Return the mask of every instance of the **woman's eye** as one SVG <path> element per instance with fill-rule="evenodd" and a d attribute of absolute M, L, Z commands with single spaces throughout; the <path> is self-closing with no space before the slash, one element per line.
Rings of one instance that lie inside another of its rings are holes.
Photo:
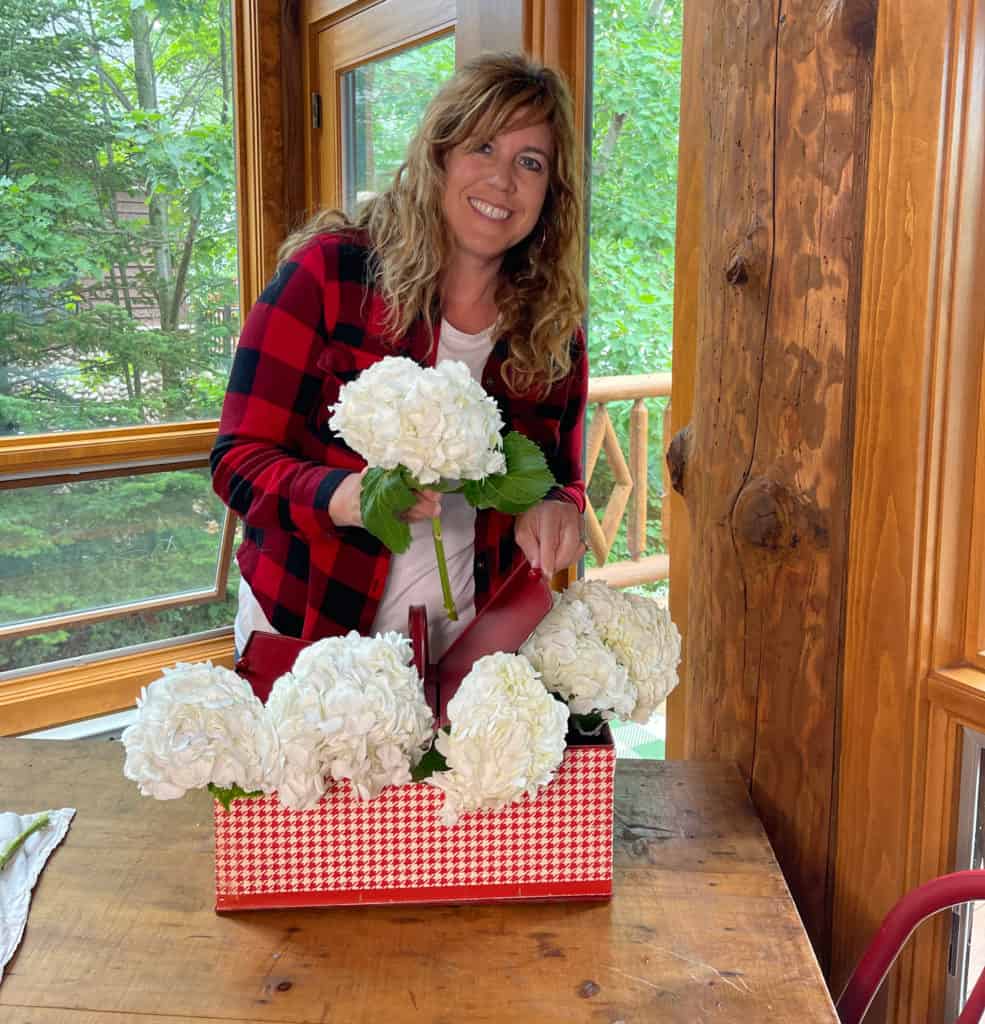
<path fill-rule="evenodd" d="M 521 156 L 520 161 L 521 165 L 526 169 L 538 172 L 543 171 L 543 164 L 537 158 L 530 156 Z"/>
<path fill-rule="evenodd" d="M 487 142 L 479 144 L 477 147 L 476 145 L 474 152 L 482 154 L 487 154 L 491 153 L 493 148 L 491 143 Z"/>

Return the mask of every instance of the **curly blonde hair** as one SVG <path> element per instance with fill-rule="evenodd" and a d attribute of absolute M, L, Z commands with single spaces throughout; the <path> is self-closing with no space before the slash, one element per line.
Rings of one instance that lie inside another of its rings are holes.
<path fill-rule="evenodd" d="M 577 154 L 572 101 L 567 87 L 560 74 L 517 53 L 484 54 L 463 66 L 439 91 L 429 105 L 390 187 L 363 204 L 352 221 L 338 210 L 322 210 L 284 243 L 279 254 L 282 261 L 321 232 L 355 227 L 367 231 L 378 276 L 377 285 L 389 309 L 387 327 L 398 338 L 421 316 L 431 329 L 440 315 L 440 286 L 451 249 L 442 204 L 445 181 L 444 158 L 453 147 L 491 140 L 507 128 L 546 122 L 552 131 L 555 150 L 542 212 L 532 232 L 504 254 L 495 299 L 499 312 L 497 339 L 506 338 L 510 352 L 502 370 L 505 383 L 515 393 L 546 390 L 571 371 L 571 343 L 587 307 L 583 274 L 583 175 Z"/>

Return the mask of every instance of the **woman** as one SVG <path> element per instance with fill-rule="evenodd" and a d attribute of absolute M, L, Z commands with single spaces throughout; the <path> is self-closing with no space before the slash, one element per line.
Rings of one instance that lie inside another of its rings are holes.
<path fill-rule="evenodd" d="M 235 637 L 240 650 L 254 628 L 310 639 L 356 631 L 406 630 L 408 605 L 426 603 L 433 627 L 431 645 L 436 658 L 497 589 L 521 552 L 548 576 L 583 554 L 582 436 L 588 372 L 581 320 L 583 314 L 581 178 L 577 166 L 570 98 L 560 76 L 515 54 L 482 56 L 459 71 L 432 101 L 391 188 L 365 203 L 353 225 L 335 211 L 323 212 L 283 245 L 281 267 L 246 319 L 233 367 L 211 462 L 215 492 L 244 519 L 244 539 L 237 555 L 243 578 Z M 360 524 L 359 490 L 365 465 L 327 426 L 328 411 L 343 384 L 386 355 L 405 355 L 427 366 L 446 358 L 461 359 L 500 405 L 506 425 L 538 441 L 560 486 L 520 518 L 470 508 L 461 496 L 422 491 L 410 512 L 412 547 L 395 557 Z M 428 520 L 440 513 L 448 566 L 460 619 L 450 624 L 444 616 Z"/>

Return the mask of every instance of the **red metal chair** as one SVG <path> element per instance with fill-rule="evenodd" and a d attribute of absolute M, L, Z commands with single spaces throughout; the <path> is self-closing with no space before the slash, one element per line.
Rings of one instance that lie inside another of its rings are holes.
<path fill-rule="evenodd" d="M 863 1018 L 886 975 L 909 937 L 921 922 L 939 911 L 968 902 L 985 900 L 985 870 L 964 870 L 936 878 L 918 887 L 900 899 L 888 914 L 857 965 L 837 1003 L 838 1014 L 842 1024 L 858 1024 Z M 985 971 L 976 982 L 955 1024 L 979 1024 L 985 1014 Z"/>

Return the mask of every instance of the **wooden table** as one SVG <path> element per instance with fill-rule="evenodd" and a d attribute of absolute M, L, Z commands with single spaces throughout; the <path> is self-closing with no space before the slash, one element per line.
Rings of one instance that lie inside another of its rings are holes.
<path fill-rule="evenodd" d="M 782 876 L 738 775 L 729 765 L 621 761 L 617 772 L 614 898 L 606 903 L 371 908 L 246 912 L 221 917 L 214 914 L 211 805 L 204 793 L 165 803 L 143 798 L 122 775 L 122 747 L 109 741 L 66 742 L 0 739 L 0 809 L 26 812 L 68 806 L 79 809 L 67 837 L 49 861 L 37 885 L 25 937 L 0 986 L 0 1019 L 6 1024 L 189 1024 L 193 1022 L 332 1022 L 336 1024 L 563 1022 L 694 1024 L 698 1022 L 837 1022 L 835 1012 Z"/>

